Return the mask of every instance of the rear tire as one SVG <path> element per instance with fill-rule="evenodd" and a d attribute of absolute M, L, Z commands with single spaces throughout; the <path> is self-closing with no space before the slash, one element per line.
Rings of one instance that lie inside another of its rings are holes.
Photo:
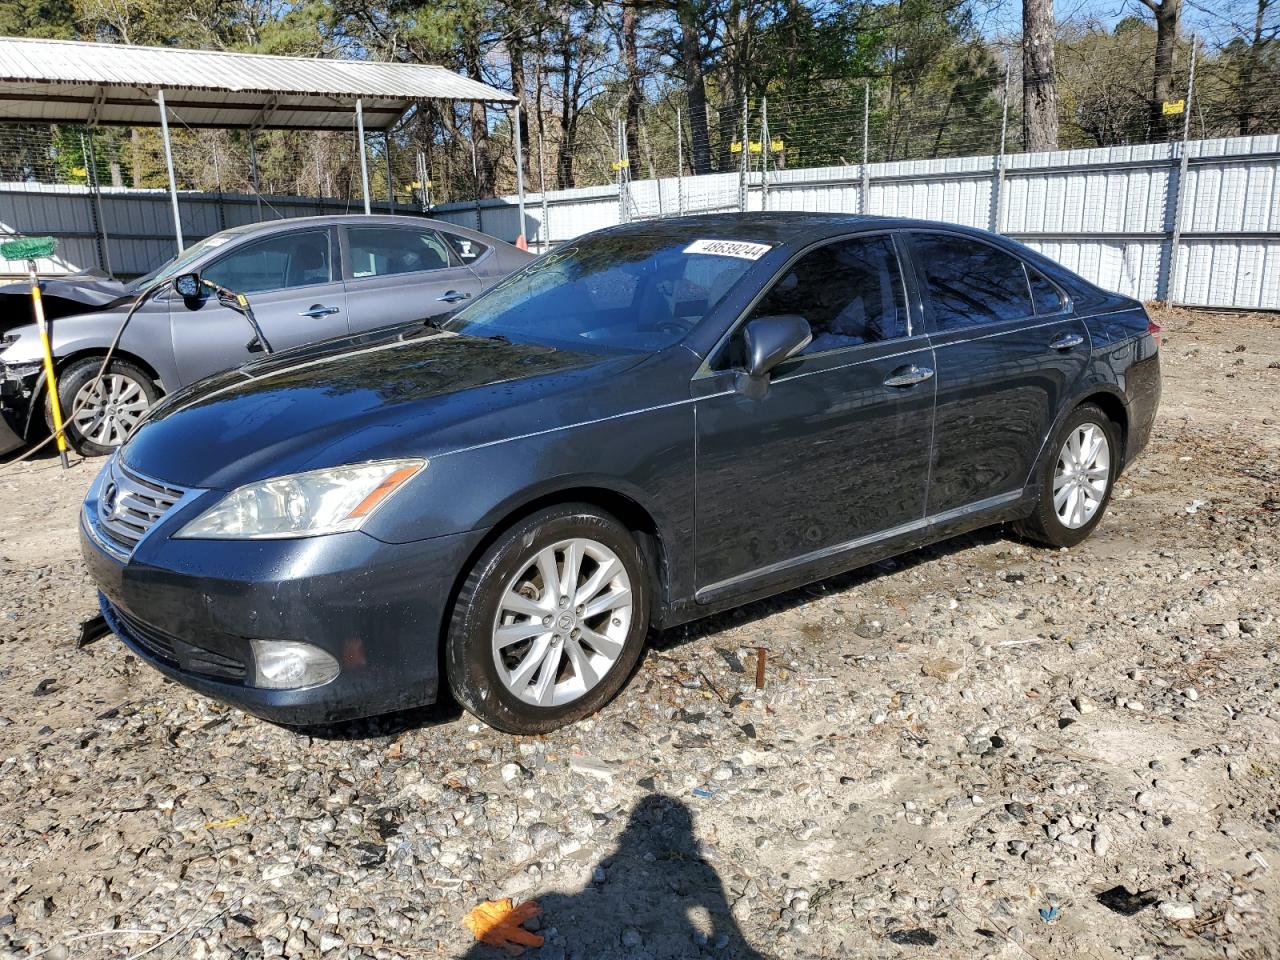
<path fill-rule="evenodd" d="M 650 617 L 647 567 L 635 538 L 616 518 L 587 504 L 568 504 L 538 511 L 502 533 L 472 568 L 456 600 L 446 640 L 445 671 L 452 692 L 462 706 L 491 727 L 513 734 L 543 734 L 588 716 L 606 704 L 624 685 L 641 656 Z"/>
<path fill-rule="evenodd" d="M 71 363 L 59 374 L 58 389 L 67 442 L 84 457 L 108 455 L 122 443 L 148 410 L 160 398 L 160 391 L 149 375 L 134 363 L 121 359 L 112 359 L 96 391 L 90 395 L 89 389 L 102 365 L 102 357 L 87 357 Z M 52 407 L 46 392 L 45 417 L 49 430 L 53 430 Z"/>
<path fill-rule="evenodd" d="M 1025 538 L 1054 547 L 1072 547 L 1088 537 L 1101 520 L 1108 506 L 1119 464 L 1118 432 L 1115 425 L 1099 407 L 1084 403 L 1070 414 L 1055 435 L 1039 481 L 1038 497 L 1032 515 L 1014 525 L 1016 531 Z"/>

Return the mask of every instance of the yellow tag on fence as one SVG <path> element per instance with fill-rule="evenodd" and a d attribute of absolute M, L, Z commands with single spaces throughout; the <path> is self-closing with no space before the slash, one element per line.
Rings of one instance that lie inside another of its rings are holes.
<path fill-rule="evenodd" d="M 742 151 L 742 143 L 738 141 L 733 141 L 730 145 L 730 152 L 734 154 L 740 154 Z"/>
<path fill-rule="evenodd" d="M 749 144 L 749 152 L 753 154 L 758 154 L 762 152 L 763 147 L 761 141 L 751 141 Z"/>
<path fill-rule="evenodd" d="M 785 148 L 783 138 L 774 138 L 770 140 L 770 150 L 773 152 L 782 152 Z"/>
<path fill-rule="evenodd" d="M 1164 101 L 1162 105 L 1162 111 L 1164 115 L 1175 115 L 1182 114 L 1185 109 L 1185 99 L 1180 99 L 1176 101 Z"/>

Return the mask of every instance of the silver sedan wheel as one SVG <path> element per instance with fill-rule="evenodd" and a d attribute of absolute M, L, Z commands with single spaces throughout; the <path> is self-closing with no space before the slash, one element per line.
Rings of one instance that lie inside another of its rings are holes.
<path fill-rule="evenodd" d="M 574 538 L 545 547 L 529 558 L 522 570 L 505 585 L 493 626 L 493 654 L 499 678 L 508 690 L 522 701 L 542 707 L 559 706 L 577 700 L 598 684 L 622 655 L 633 612 L 633 597 L 628 572 L 620 559 L 608 546 L 590 539 Z"/>
<path fill-rule="evenodd" d="M 105 447 L 119 446 L 138 423 L 151 404 L 141 383 L 128 374 L 108 373 L 103 376 L 95 390 L 93 380 L 86 384 L 76 393 L 71 406 L 72 422 L 81 436 L 90 441 Z"/>
<path fill-rule="evenodd" d="M 1077 529 L 1086 525 L 1094 517 L 1104 500 L 1110 480 L 1111 453 L 1107 434 L 1098 424 L 1085 422 L 1075 427 L 1061 448 L 1053 481 L 1053 494 L 1054 506 L 1059 522 L 1068 529 Z"/>

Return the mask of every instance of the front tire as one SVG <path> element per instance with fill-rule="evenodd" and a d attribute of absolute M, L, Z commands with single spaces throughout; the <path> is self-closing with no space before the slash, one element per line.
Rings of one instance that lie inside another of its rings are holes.
<path fill-rule="evenodd" d="M 91 390 L 102 364 L 102 357 L 89 357 L 72 362 L 58 377 L 58 389 L 67 442 L 84 457 L 108 455 L 122 443 L 161 394 L 148 373 L 127 360 L 113 359 L 95 389 Z M 45 411 L 48 427 L 53 429 L 51 404 L 46 396 Z"/>
<path fill-rule="evenodd" d="M 470 571 L 456 601 L 446 640 L 445 671 L 454 696 L 470 712 L 495 729 L 514 734 L 542 734 L 586 717 L 606 704 L 623 686 L 640 657 L 648 627 L 649 599 L 647 568 L 639 546 L 629 530 L 612 516 L 587 504 L 570 504 L 545 509 L 523 519 L 499 536 Z"/>
<path fill-rule="evenodd" d="M 1105 514 L 1119 467 L 1117 426 L 1094 404 L 1083 404 L 1071 413 L 1056 434 L 1039 483 L 1039 494 L 1033 514 L 1016 525 L 1018 532 L 1032 540 L 1055 547 L 1071 547 L 1081 542 L 1089 536 Z"/>

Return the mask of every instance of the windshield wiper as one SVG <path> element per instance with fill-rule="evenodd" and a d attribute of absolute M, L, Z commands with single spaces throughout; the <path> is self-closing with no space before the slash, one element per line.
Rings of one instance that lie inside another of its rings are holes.
<path fill-rule="evenodd" d="M 506 335 L 498 334 L 488 335 L 486 339 L 503 343 L 510 344 L 512 341 Z"/>

